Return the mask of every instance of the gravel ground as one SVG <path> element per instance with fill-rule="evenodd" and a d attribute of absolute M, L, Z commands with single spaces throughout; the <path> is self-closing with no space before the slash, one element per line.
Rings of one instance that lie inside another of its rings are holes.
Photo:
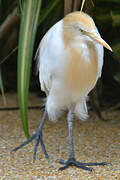
<path fill-rule="evenodd" d="M 80 121 L 75 118 L 74 129 L 74 135 L 75 153 L 77 161 L 88 162 L 108 162 L 109 164 L 103 167 L 94 167 L 94 172 L 88 172 L 84 170 L 74 167 L 70 167 L 63 171 L 57 171 L 61 165 L 57 162 L 57 158 L 67 159 L 69 154 L 68 135 L 67 122 L 65 117 L 62 117 L 57 123 L 53 123 L 47 120 L 43 132 L 44 141 L 51 160 L 48 164 L 40 147 L 38 149 L 37 155 L 37 159 L 35 163 L 33 163 L 33 154 L 34 142 L 30 143 L 30 144 L 14 153 L 10 153 L 10 150 L 15 147 L 22 143 L 25 139 L 21 124 L 20 118 L 19 111 L 0 111 L 0 179 L 21 180 L 45 180 L 43 179 L 52 180 L 64 180 L 62 179 L 69 180 L 116 180 L 114 179 L 120 180 L 120 117 L 119 112 L 102 112 L 108 121 L 104 122 L 99 120 L 94 113 L 90 112 L 90 118 L 85 122 Z M 43 112 L 39 110 L 29 110 L 29 123 L 30 133 L 33 134 L 36 130 L 39 125 Z M 17 105 L 17 98 L 15 94 L 7 94 L 7 105 L 8 107 Z M 32 105 L 40 104 L 40 98 L 35 95 L 36 94 L 31 94 L 29 104 Z M 0 107 L 3 106 L 1 96 L 0 98 Z"/>

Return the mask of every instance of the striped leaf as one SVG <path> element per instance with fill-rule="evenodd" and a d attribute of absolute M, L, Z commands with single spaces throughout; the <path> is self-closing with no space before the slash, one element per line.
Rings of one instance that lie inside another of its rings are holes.
<path fill-rule="evenodd" d="M 21 18 L 20 32 L 19 37 L 18 56 L 18 63 L 17 67 L 18 73 L 18 97 L 20 109 L 20 112 L 23 126 L 26 137 L 29 137 L 28 122 L 28 100 L 29 84 L 30 76 L 31 66 L 33 51 L 34 44 L 35 38 L 38 23 L 39 13 L 40 15 L 41 0 L 25 0 L 23 4 L 23 6 Z"/>

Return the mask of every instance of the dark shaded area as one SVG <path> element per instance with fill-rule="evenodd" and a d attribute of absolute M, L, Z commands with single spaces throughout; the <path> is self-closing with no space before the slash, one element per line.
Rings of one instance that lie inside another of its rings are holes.
<path fill-rule="evenodd" d="M 119 81 L 120 79 L 118 76 L 118 81 L 114 78 L 120 71 L 120 45 L 120 22 L 117 20 L 120 15 L 120 1 L 115 1 L 97 0 L 93 1 L 94 7 L 90 5 L 89 1 L 85 7 L 86 11 L 90 13 L 93 17 L 100 32 L 102 37 L 111 45 L 114 51 L 114 54 L 105 49 L 105 54 L 102 78 L 101 77 L 102 84 L 101 88 L 98 88 L 98 94 L 100 102 L 103 107 L 107 106 L 108 107 L 117 103 L 120 101 L 120 85 Z M 3 63 L 1 67 L 3 79 L 5 90 L 5 92 L 17 92 L 17 50 Z M 64 10 L 63 5 L 63 0 L 38 28 L 34 50 L 34 56 L 40 41 L 43 36 L 50 27 L 63 17 Z M 0 50 L 1 48 L 0 57 L 0 61 L 6 57 L 11 51 L 13 49 L 17 46 L 18 42 L 19 26 L 19 22 L 8 31 L 5 37 L 3 37 L 0 43 Z M 30 84 L 30 91 L 35 91 L 42 96 L 44 96 L 44 93 L 40 91 L 39 79 L 35 72 L 35 65 L 36 63 L 33 58 L 31 77 Z M 0 6 L 0 23 L 2 24 L 5 19 L 9 14 L 16 6 L 16 3 L 10 0 L 5 2 L 7 3 Z M 47 0 L 42 4 L 43 11 L 49 1 Z M 6 7 L 9 7 L 4 14 L 3 11 Z M 74 10 L 74 6 L 72 5 L 72 6 Z"/>

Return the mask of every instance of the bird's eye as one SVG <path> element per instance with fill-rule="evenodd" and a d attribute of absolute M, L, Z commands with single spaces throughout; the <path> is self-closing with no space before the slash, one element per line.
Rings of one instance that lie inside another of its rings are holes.
<path fill-rule="evenodd" d="M 81 29 L 80 31 L 83 33 L 85 31 Z"/>

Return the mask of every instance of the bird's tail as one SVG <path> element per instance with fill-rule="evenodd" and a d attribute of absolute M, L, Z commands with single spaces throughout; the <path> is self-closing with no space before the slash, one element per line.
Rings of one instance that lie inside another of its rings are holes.
<path fill-rule="evenodd" d="M 84 102 L 80 102 L 76 105 L 75 110 L 75 114 L 78 118 L 79 119 L 83 121 L 85 121 L 88 117 L 88 111 L 86 103 L 86 100 L 82 101 Z"/>

